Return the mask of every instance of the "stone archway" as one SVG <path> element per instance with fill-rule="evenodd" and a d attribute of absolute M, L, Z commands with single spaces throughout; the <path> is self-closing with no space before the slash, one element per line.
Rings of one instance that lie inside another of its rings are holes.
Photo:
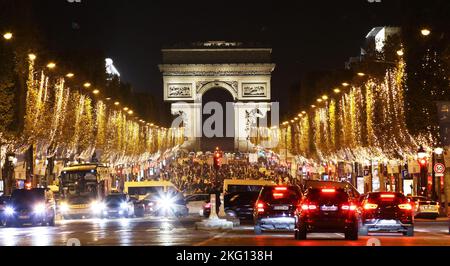
<path fill-rule="evenodd" d="M 214 88 L 220 88 L 232 94 L 234 105 L 234 129 L 235 147 L 242 151 L 248 151 L 252 149 L 249 136 L 253 121 L 257 119 L 255 109 L 265 115 L 271 108 L 271 75 L 276 66 L 271 61 L 272 48 L 248 47 L 241 43 L 212 42 L 196 43 L 181 48 L 177 47 L 162 50 L 163 62 L 159 67 L 163 75 L 164 87 L 164 101 L 172 103 L 172 115 L 182 116 L 187 141 L 184 148 L 191 150 L 200 150 L 200 141 L 202 134 L 202 96 Z"/>

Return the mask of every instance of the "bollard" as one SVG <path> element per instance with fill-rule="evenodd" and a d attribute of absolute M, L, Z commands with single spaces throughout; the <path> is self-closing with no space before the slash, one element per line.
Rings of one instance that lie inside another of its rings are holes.
<path fill-rule="evenodd" d="M 210 209 L 210 213 L 209 220 L 215 220 L 219 218 L 217 215 L 216 208 L 216 196 L 215 194 L 211 194 L 210 197 L 210 203 L 211 205 Z"/>
<path fill-rule="evenodd" d="M 220 195 L 220 200 L 221 204 L 219 210 L 219 217 L 226 217 L 224 205 L 224 195 L 222 192 Z"/>

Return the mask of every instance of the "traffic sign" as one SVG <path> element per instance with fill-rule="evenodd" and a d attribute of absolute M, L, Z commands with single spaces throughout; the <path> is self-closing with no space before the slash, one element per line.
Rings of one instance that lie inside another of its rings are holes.
<path fill-rule="evenodd" d="M 444 175 L 446 169 L 444 164 L 440 163 L 436 163 L 434 167 L 435 175 L 435 176 L 440 177 Z"/>

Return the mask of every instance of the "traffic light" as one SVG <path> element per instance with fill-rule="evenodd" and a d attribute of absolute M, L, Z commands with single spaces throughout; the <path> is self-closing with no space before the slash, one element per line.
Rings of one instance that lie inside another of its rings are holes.
<path fill-rule="evenodd" d="M 222 156 L 220 152 L 218 151 L 216 151 L 214 155 L 214 167 L 217 169 L 221 167 L 221 160 Z"/>
<path fill-rule="evenodd" d="M 428 162 L 427 161 L 425 158 L 421 158 L 423 159 L 419 159 L 419 165 L 422 167 L 426 167 Z"/>

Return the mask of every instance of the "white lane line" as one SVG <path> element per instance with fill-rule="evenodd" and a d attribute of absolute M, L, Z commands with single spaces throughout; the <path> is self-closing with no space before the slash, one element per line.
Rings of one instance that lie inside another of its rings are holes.
<path fill-rule="evenodd" d="M 61 235 L 68 234 L 72 234 L 76 232 L 73 231 L 64 231 L 57 233 Z"/>
<path fill-rule="evenodd" d="M 195 246 L 204 246 L 208 243 L 216 239 L 223 237 L 228 233 L 226 232 L 222 232 L 224 233 L 220 233 L 220 234 L 210 238 L 206 240 L 199 243 L 192 245 Z"/>

